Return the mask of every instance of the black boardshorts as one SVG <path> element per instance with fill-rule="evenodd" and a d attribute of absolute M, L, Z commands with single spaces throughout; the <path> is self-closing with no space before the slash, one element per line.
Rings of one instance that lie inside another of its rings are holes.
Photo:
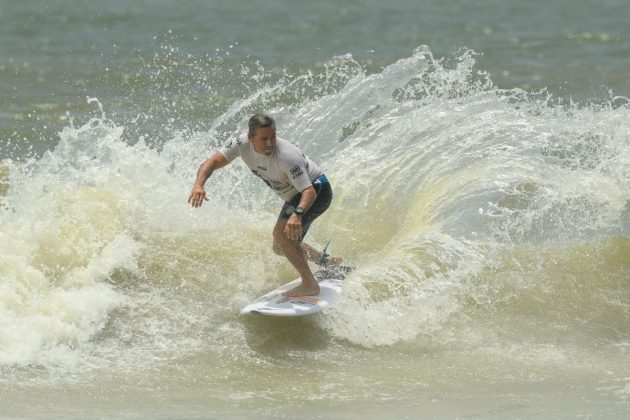
<path fill-rule="evenodd" d="M 316 192 L 316 198 L 313 204 L 308 211 L 303 214 L 302 219 L 302 234 L 300 238 L 297 242 L 301 242 L 305 236 L 312 222 L 327 210 L 332 200 L 333 195 L 331 186 L 324 174 L 323 175 L 314 181 L 312 185 Z M 301 198 L 301 193 L 297 193 L 290 201 L 285 202 L 277 219 L 279 220 L 287 221 L 294 208 L 298 206 Z"/>

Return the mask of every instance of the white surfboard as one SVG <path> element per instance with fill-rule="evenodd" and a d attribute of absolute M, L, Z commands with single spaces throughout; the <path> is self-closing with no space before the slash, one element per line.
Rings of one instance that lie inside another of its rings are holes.
<path fill-rule="evenodd" d="M 343 281 L 352 269 L 346 266 L 338 266 L 319 271 L 314 275 L 320 287 L 320 293 L 315 296 L 294 297 L 288 298 L 283 296 L 282 293 L 295 287 L 301 283 L 300 277 L 264 295 L 253 302 L 245 306 L 241 311 L 241 315 L 250 314 L 291 317 L 313 314 L 321 311 L 327 307 L 335 301 L 341 293 Z"/>

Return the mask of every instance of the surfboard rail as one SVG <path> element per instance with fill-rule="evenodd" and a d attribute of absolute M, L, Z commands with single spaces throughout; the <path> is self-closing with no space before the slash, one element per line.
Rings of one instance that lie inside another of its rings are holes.
<path fill-rule="evenodd" d="M 320 294 L 313 296 L 286 297 L 281 294 L 299 285 L 301 281 L 300 277 L 269 292 L 242 308 L 241 315 L 253 314 L 258 315 L 291 317 L 308 315 L 320 312 L 330 305 L 338 298 L 342 291 L 343 282 L 347 276 L 352 271 L 352 267 L 346 266 L 333 266 L 318 271 L 314 275 L 320 287 Z"/>

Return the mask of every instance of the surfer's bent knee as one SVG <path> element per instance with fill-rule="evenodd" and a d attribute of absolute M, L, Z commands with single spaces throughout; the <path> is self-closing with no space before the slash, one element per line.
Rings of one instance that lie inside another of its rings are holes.
<path fill-rule="evenodd" d="M 284 224 L 278 223 L 275 227 L 273 231 L 273 243 L 272 248 L 274 253 L 281 256 L 286 255 L 283 249 L 282 242 L 285 238 L 284 229 Z"/>
<path fill-rule="evenodd" d="M 284 256 L 285 254 L 282 248 L 274 238 L 273 244 L 272 248 L 274 253 L 280 256 Z"/>

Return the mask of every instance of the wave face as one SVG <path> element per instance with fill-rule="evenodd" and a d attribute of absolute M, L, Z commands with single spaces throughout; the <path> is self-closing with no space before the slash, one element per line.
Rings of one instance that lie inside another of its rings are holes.
<path fill-rule="evenodd" d="M 403 400 L 438 385 L 451 389 L 474 378 L 501 378 L 510 383 L 534 383 L 563 375 L 580 389 L 595 387 L 621 411 L 629 394 L 630 256 L 630 112 L 618 98 L 608 104 L 584 105 L 556 102 L 544 93 L 496 89 L 489 75 L 476 69 L 473 51 L 437 60 L 426 46 L 376 72 L 348 56 L 333 58 L 320 70 L 279 78 L 230 105 L 205 131 L 175 133 L 160 143 L 144 137 L 128 138 L 139 130 L 108 118 L 104 112 L 84 124 L 71 123 L 61 132 L 59 145 L 36 160 L 2 163 L 0 238 L 0 384 L 107 384 L 110 373 L 133 372 L 120 382 L 129 389 L 152 387 L 157 377 L 165 389 L 175 388 L 183 379 L 212 386 L 219 405 L 243 398 L 261 406 L 284 397 L 276 385 L 287 384 L 297 396 L 336 400 L 342 388 L 352 397 Z M 271 253 L 271 230 L 281 203 L 239 162 L 215 173 L 206 185 L 210 201 L 194 210 L 185 203 L 199 163 L 226 140 L 243 132 L 249 114 L 263 110 L 277 117 L 279 135 L 291 140 L 324 168 L 335 192 L 334 204 L 312 227 L 307 240 L 320 247 L 330 238 L 332 250 L 357 268 L 346 282 L 341 300 L 322 316 L 292 322 L 239 318 L 238 311 L 244 303 L 296 276 L 287 262 Z M 309 386 L 278 367 L 296 367 L 327 385 L 313 397 Z M 387 385 L 401 379 L 389 367 L 404 369 L 406 390 Z M 371 367 L 358 374 L 364 381 L 351 379 L 366 361 Z M 386 384 L 376 390 L 367 383 Z"/>

